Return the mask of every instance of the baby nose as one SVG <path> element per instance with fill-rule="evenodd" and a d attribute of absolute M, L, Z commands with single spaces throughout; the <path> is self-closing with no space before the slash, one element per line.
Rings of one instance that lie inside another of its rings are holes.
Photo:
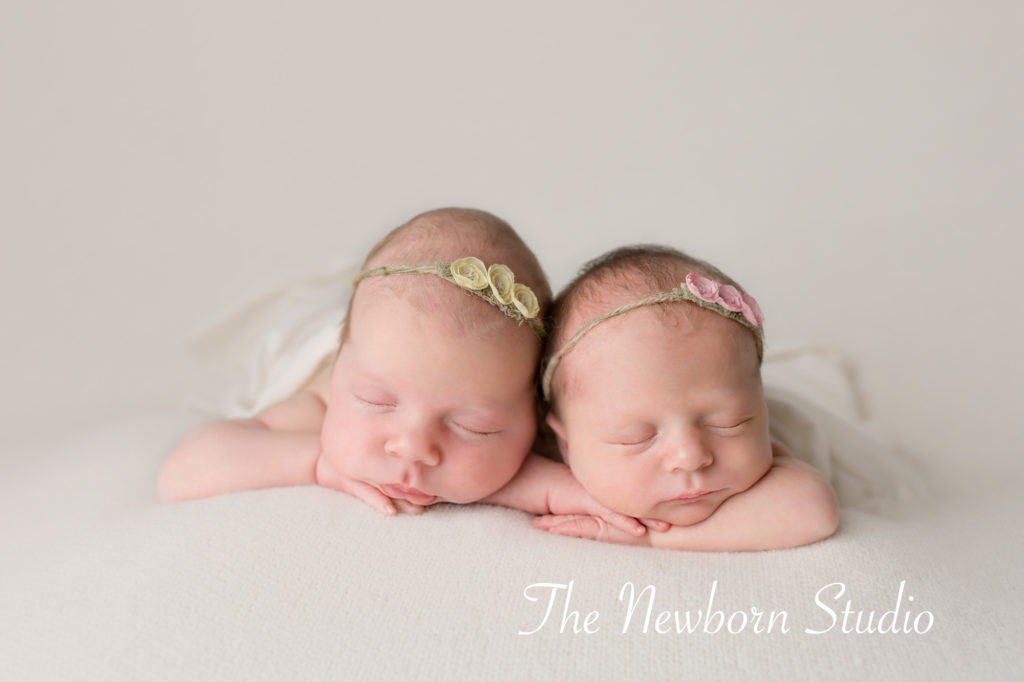
<path fill-rule="evenodd" d="M 435 466 L 440 463 L 441 458 L 439 449 L 429 430 L 422 426 L 409 426 L 392 433 L 386 442 L 384 448 L 386 453 L 398 457 L 411 463 L 418 462 L 430 466 Z"/>
<path fill-rule="evenodd" d="M 686 472 L 696 471 L 711 465 L 715 458 L 711 450 L 697 434 L 686 434 L 670 445 L 670 449 L 664 458 L 665 468 L 671 472 L 681 471 Z"/>

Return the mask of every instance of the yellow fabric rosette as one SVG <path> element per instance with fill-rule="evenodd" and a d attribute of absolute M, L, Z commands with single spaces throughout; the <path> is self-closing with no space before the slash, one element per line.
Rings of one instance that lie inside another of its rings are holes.
<path fill-rule="evenodd" d="M 450 266 L 453 281 L 461 287 L 475 291 L 487 289 L 490 285 L 486 265 L 477 257 L 464 257 L 452 262 Z"/>
<path fill-rule="evenodd" d="M 356 284 L 367 277 L 382 276 L 405 273 L 430 272 L 485 300 L 510 317 L 528 324 L 542 340 L 545 335 L 544 324 L 539 318 L 539 303 L 534 293 L 528 286 L 515 282 L 514 272 L 505 264 L 493 264 L 489 267 L 478 257 L 466 256 L 450 263 L 440 262 L 428 265 L 413 265 L 381 266 L 363 271 L 355 279 Z"/>
<path fill-rule="evenodd" d="M 525 285 L 518 283 L 514 283 L 512 290 L 512 303 L 519 312 L 527 319 L 531 319 L 536 318 L 539 313 L 539 303 L 533 291 Z"/>
<path fill-rule="evenodd" d="M 501 264 L 492 264 L 487 271 L 487 276 L 491 290 L 492 296 L 500 303 L 506 305 L 512 303 L 513 298 L 514 278 L 514 274 L 508 266 Z"/>

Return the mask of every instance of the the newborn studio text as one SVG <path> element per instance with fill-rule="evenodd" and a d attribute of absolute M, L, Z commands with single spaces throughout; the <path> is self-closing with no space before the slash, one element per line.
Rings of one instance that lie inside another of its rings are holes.
<path fill-rule="evenodd" d="M 808 596 L 814 612 L 800 616 L 808 622 L 796 623 L 787 610 L 752 605 L 745 609 L 731 609 L 719 606 L 722 600 L 718 580 L 712 581 L 705 595 L 690 603 L 699 606 L 681 609 L 676 605 L 664 603 L 655 585 L 638 586 L 626 581 L 619 590 L 615 612 L 606 614 L 587 607 L 574 582 L 564 583 L 532 583 L 523 590 L 524 599 L 535 605 L 528 621 L 518 631 L 519 635 L 528 636 L 544 632 L 572 635 L 589 635 L 604 631 L 653 635 L 788 634 L 792 632 L 814 635 L 833 633 L 862 635 L 883 634 L 924 635 L 934 627 L 933 612 L 916 608 L 914 595 L 909 593 L 905 579 L 894 585 L 891 597 L 884 604 L 860 604 L 844 582 L 827 583 Z"/>

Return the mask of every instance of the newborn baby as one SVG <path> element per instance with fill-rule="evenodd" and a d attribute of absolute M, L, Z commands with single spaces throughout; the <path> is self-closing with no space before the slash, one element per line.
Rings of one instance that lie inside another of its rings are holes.
<path fill-rule="evenodd" d="M 770 549 L 808 544 L 833 534 L 838 524 L 837 500 L 831 488 L 815 469 L 791 456 L 784 446 L 769 439 L 769 418 L 760 375 L 763 341 L 763 316 L 755 300 L 715 267 L 665 247 L 626 247 L 592 261 L 555 301 L 553 334 L 542 384 L 550 409 L 547 421 L 556 435 L 560 452 L 581 484 L 600 503 L 623 514 L 639 518 L 655 529 L 667 521 L 669 530 L 639 536 L 624 533 L 595 517 L 549 516 L 534 520 L 537 526 L 559 534 L 680 549 L 715 551 Z"/>
<path fill-rule="evenodd" d="M 437 502 L 487 501 L 538 513 L 593 513 L 633 535 L 647 532 L 639 522 L 603 508 L 584 492 L 565 466 L 529 453 L 537 431 L 535 376 L 545 330 L 542 321 L 552 294 L 534 255 L 508 224 L 487 212 L 468 209 L 439 209 L 419 215 L 385 236 L 366 257 L 340 335 L 340 351 L 293 396 L 250 417 L 205 424 L 188 433 L 162 464 L 158 484 L 162 500 L 183 500 L 263 487 L 318 484 L 351 494 L 385 514 L 416 513 Z"/>

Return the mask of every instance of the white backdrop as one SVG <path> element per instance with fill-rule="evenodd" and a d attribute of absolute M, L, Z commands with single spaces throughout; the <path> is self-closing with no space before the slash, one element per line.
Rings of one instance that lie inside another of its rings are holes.
<path fill-rule="evenodd" d="M 4 322 L 0 356 L 4 449 L 177 401 L 184 339 L 261 291 L 348 254 L 359 257 L 380 234 L 422 209 L 454 204 L 487 208 L 516 224 L 560 287 L 582 261 L 623 242 L 665 241 L 715 262 L 756 294 L 766 312 L 769 349 L 816 343 L 836 347 L 855 358 L 872 412 L 904 445 L 965 475 L 1010 468 L 1020 474 L 1023 322 L 1020 302 L 1024 167 L 1023 6 L 1014 2 L 549 2 L 485 3 L 462 0 L 369 3 L 200 1 L 161 3 L 103 0 L 88 3 L 0 1 L 0 298 Z"/>

